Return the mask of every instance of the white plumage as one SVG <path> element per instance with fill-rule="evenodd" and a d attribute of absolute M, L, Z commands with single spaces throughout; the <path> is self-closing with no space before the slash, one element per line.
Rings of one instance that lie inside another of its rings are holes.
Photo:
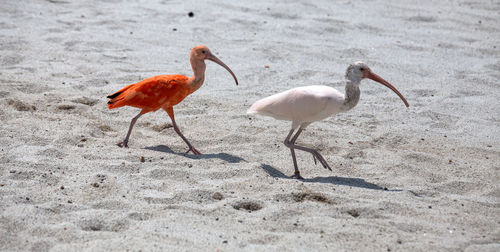
<path fill-rule="evenodd" d="M 298 87 L 262 99 L 254 103 L 246 113 L 253 114 L 259 114 L 269 116 L 279 120 L 285 120 L 292 121 L 292 128 L 295 129 L 299 126 L 309 124 L 316 121 L 322 120 L 333 114 L 342 113 L 344 99 L 344 95 L 335 89 L 327 86 L 316 85 L 312 86 Z"/>

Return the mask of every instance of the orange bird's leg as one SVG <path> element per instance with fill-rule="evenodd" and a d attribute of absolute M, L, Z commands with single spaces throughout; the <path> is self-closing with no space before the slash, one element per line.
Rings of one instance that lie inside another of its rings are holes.
<path fill-rule="evenodd" d="M 128 144 L 129 138 L 131 134 L 132 129 L 134 125 L 139 117 L 146 113 L 148 113 L 144 111 L 146 110 L 142 110 L 139 114 L 132 119 L 130 124 L 128 132 L 125 139 L 121 142 L 117 144 L 120 147 L 128 148 Z"/>
<path fill-rule="evenodd" d="M 188 151 L 194 152 L 192 153 L 196 155 L 200 155 L 203 153 L 199 152 L 196 148 L 194 148 L 188 140 L 189 139 L 185 138 L 177 126 L 174 118 L 174 114 L 173 107 L 166 107 L 168 108 L 163 108 L 168 114 L 172 121 L 173 127 L 175 131 L 184 141 L 187 145 L 188 145 L 189 149 L 186 153 L 190 152 Z"/>

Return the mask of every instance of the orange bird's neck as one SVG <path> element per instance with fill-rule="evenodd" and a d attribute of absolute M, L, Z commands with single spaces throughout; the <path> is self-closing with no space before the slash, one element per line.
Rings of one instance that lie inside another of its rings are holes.
<path fill-rule="evenodd" d="M 188 78 L 188 84 L 193 92 L 200 88 L 204 82 L 206 65 L 204 61 L 204 60 L 195 59 L 192 56 L 190 60 L 193 71 L 193 76 Z"/>

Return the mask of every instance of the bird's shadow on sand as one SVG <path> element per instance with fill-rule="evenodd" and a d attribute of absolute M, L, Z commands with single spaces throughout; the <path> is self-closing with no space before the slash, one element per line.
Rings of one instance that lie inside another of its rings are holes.
<path fill-rule="evenodd" d="M 328 177 L 319 177 L 307 179 L 299 180 L 303 182 L 316 183 L 328 183 L 338 185 L 356 187 L 375 190 L 390 191 L 404 191 L 400 189 L 390 189 L 383 187 L 381 187 L 375 184 L 368 182 L 363 179 L 357 178 L 342 177 L 334 176 Z M 285 179 L 294 179 L 271 166 L 262 163 L 261 168 L 268 174 L 273 177 Z"/>
<path fill-rule="evenodd" d="M 162 152 L 181 156 L 192 159 L 212 159 L 217 158 L 226 161 L 230 163 L 239 163 L 246 160 L 240 157 L 226 153 L 211 154 L 193 155 L 195 154 L 181 153 L 175 152 L 170 148 L 168 146 L 162 145 L 156 145 L 158 146 L 153 146 L 145 147 L 144 149 Z"/>

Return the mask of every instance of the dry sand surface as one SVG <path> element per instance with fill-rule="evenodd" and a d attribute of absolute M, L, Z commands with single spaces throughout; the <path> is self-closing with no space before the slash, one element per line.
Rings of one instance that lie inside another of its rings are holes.
<path fill-rule="evenodd" d="M 500 251 L 500 47 L 500 3 L 496 1 L 274 1 L 97 1 L 35 0 L 31 1 L 0 1 L 0 250 L 69 251 L 233 250 L 273 250 L 316 251 L 358 250 L 371 251 L 438 251 L 443 250 Z M 362 81 L 360 102 L 353 110 L 310 125 L 297 142 L 318 149 L 334 169 L 330 172 L 315 164 L 309 153 L 297 152 L 304 181 L 287 178 L 294 172 L 289 150 L 282 144 L 291 123 L 246 115 L 247 108 L 257 99 L 297 86 L 321 84 L 344 90 L 343 74 L 349 63 L 362 59 L 372 70 L 396 86 L 410 102 L 408 110 L 392 91 L 370 80 Z M 117 147 L 138 109 L 127 107 L 108 111 L 106 96 L 124 86 L 158 74 L 191 74 L 188 51 L 197 44 L 206 44 L 239 77 L 239 87 L 222 67 L 208 61 L 205 85 L 175 108 L 177 122 L 187 138 L 205 155 L 183 154 L 188 148 L 174 132 L 167 114 L 160 110 L 141 117 L 132 134 L 128 150 Z"/>

